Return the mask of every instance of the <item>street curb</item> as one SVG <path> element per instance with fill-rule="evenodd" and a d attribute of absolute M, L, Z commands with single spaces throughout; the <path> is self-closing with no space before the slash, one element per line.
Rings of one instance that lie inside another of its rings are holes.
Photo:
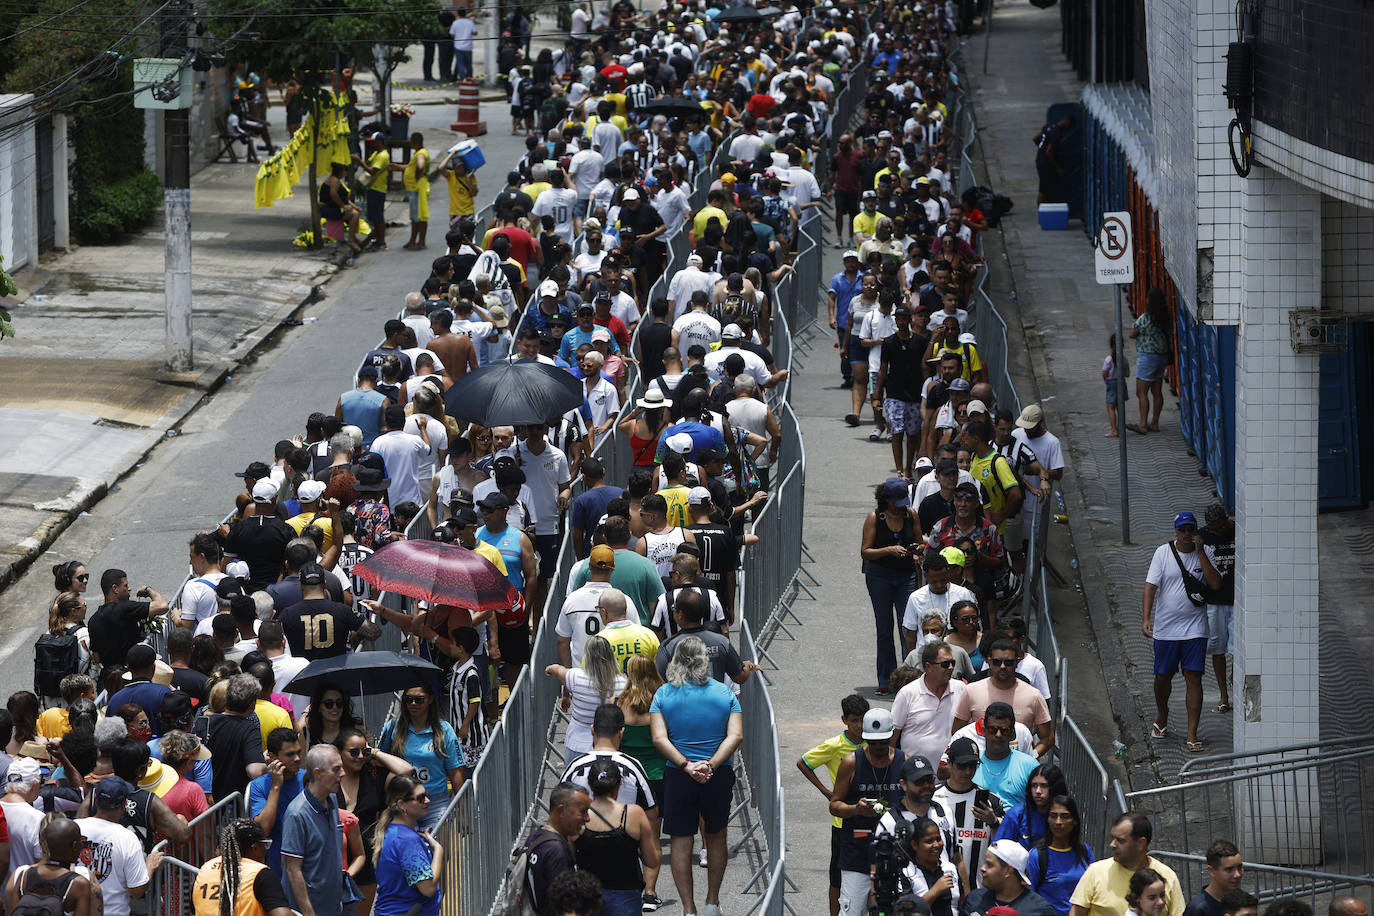
<path fill-rule="evenodd" d="M 347 258 L 346 246 L 320 269 L 310 281 L 308 291 L 296 302 L 284 302 L 244 338 L 245 342 L 234 359 L 217 359 L 198 373 L 193 379 L 171 376 L 165 380 L 171 384 L 181 384 L 190 389 L 149 428 L 150 434 L 162 431 L 109 482 L 92 482 L 78 489 L 69 506 L 54 510 L 31 534 L 3 552 L 13 557 L 0 565 L 0 595 L 21 577 L 39 556 L 46 552 L 78 517 L 96 505 L 121 481 L 146 461 L 149 454 L 199 406 L 222 386 L 227 378 L 242 365 L 253 358 L 282 326 L 284 320 L 319 298 L 323 284 L 341 269 Z"/>

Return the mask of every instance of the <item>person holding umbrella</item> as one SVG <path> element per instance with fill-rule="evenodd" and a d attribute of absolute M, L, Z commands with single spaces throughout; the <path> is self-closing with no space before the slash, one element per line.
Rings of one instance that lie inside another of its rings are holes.
<path fill-rule="evenodd" d="M 466 764 L 461 745 L 452 726 L 440 717 L 433 686 L 428 682 L 405 690 L 403 696 L 404 708 L 400 719 L 390 723 L 384 728 L 379 743 L 389 753 L 405 760 L 416 768 L 417 777 L 423 782 L 429 801 L 428 810 L 417 819 L 422 829 L 431 829 L 437 826 L 450 801 L 451 791 L 456 792 L 464 782 L 462 769 Z"/>

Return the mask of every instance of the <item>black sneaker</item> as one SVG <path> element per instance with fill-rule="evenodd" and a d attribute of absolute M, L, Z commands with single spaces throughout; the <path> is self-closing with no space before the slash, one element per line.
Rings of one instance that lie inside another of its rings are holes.
<path fill-rule="evenodd" d="M 655 912 L 663 905 L 663 901 L 655 894 L 647 892 L 643 894 L 642 903 L 642 912 L 649 913 Z"/>

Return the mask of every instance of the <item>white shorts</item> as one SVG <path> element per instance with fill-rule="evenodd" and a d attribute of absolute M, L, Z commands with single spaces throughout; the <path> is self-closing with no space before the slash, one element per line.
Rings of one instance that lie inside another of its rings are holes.
<path fill-rule="evenodd" d="M 841 916 L 861 916 L 868 912 L 868 903 L 872 888 L 872 881 L 868 873 L 842 870 L 839 900 L 839 909 Z"/>
<path fill-rule="evenodd" d="M 1216 605 L 1208 604 L 1206 610 L 1208 629 L 1206 653 L 1213 656 L 1230 654 L 1233 650 L 1234 625 L 1233 620 L 1234 605 Z"/>

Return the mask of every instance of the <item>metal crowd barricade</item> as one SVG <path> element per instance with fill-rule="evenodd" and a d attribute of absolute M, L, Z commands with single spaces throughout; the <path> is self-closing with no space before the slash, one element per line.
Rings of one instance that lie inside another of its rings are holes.
<path fill-rule="evenodd" d="M 193 915 L 192 891 L 201 866 L 170 856 L 165 857 L 151 876 L 145 898 L 147 902 L 149 916 L 189 916 Z"/>
<path fill-rule="evenodd" d="M 785 873 L 785 814 L 774 710 L 767 686 L 762 677 L 756 676 L 744 684 L 739 696 L 745 724 L 744 735 L 738 754 L 758 818 L 745 837 L 761 826 L 767 857 L 747 882 L 744 892 L 749 893 L 762 882 L 761 897 L 746 911 L 745 916 L 757 911 L 777 916 L 785 909 L 797 913 L 786 901 L 784 883 L 789 883 Z M 743 660 L 755 661 L 759 658 L 750 625 L 747 619 L 742 624 L 740 636 L 740 654 Z"/>
<path fill-rule="evenodd" d="M 1108 806 L 1110 787 L 1108 775 L 1100 760 L 1071 716 L 1066 715 L 1056 729 L 1056 751 L 1058 763 L 1064 774 L 1069 793 L 1078 803 L 1082 817 L 1082 837 L 1092 848 L 1097 858 L 1109 855 L 1109 831 Z"/>

